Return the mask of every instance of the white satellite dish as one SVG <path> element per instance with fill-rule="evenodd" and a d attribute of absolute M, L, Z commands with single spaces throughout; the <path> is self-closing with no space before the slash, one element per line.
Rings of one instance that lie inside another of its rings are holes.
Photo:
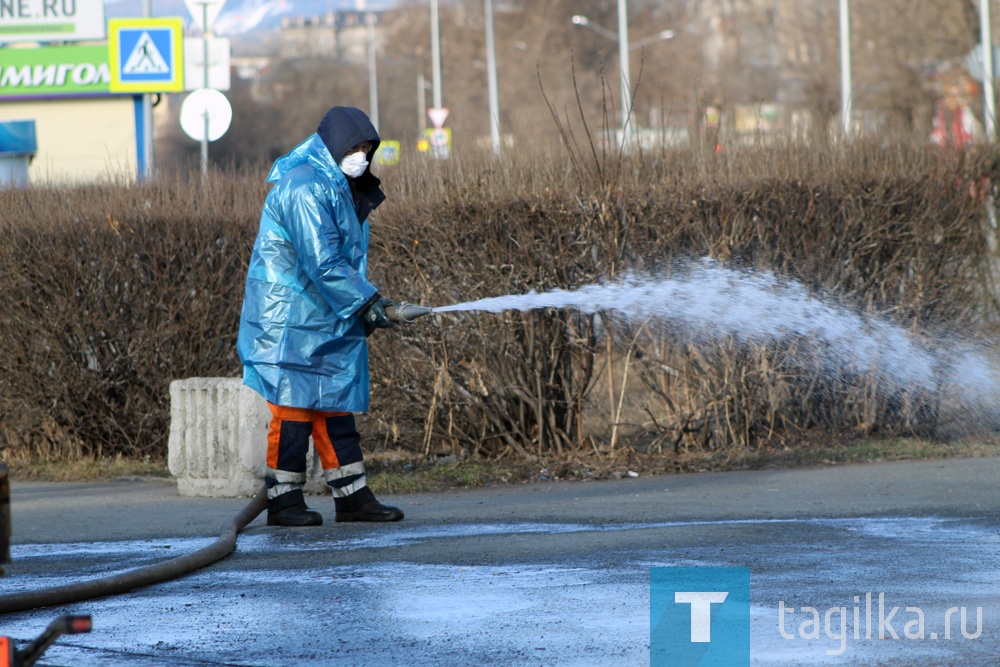
<path fill-rule="evenodd" d="M 207 141 L 215 141 L 224 135 L 230 126 L 232 118 L 232 108 L 225 95 L 214 89 L 203 88 L 191 92 L 182 103 L 180 114 L 180 121 L 183 131 L 190 137 L 196 141 L 204 141 L 206 136 L 206 112 L 208 116 L 207 135 Z"/>

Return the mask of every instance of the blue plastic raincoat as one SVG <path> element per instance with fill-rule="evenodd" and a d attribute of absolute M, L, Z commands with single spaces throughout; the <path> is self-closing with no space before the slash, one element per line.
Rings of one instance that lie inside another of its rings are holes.
<path fill-rule="evenodd" d="M 363 412 L 369 408 L 368 353 L 364 327 L 358 312 L 378 291 L 366 278 L 369 226 L 358 219 L 350 186 L 323 138 L 315 134 L 275 162 L 267 180 L 277 183 L 267 196 L 249 266 L 238 340 L 238 352 L 244 367 L 244 383 L 276 405 L 332 411 Z M 344 141 L 373 140 L 356 132 Z"/>

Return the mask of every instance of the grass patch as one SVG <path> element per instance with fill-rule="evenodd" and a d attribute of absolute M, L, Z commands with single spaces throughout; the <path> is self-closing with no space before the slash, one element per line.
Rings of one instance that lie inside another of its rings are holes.
<path fill-rule="evenodd" d="M 20 481 L 77 482 L 95 482 L 108 481 L 124 477 L 146 477 L 169 478 L 170 474 L 165 461 L 159 461 L 148 459 L 132 459 L 119 455 L 114 457 L 52 460 L 26 458 L 7 461 L 10 468 L 10 478 L 15 483 Z"/>
<path fill-rule="evenodd" d="M 747 454 L 705 453 L 638 453 L 626 447 L 611 453 L 572 454 L 561 458 L 545 457 L 530 461 L 450 461 L 439 463 L 423 461 L 395 462 L 375 467 L 368 479 L 376 492 L 389 494 L 431 492 L 449 489 L 566 480 L 596 480 L 640 476 L 699 472 L 791 468 L 896 461 L 1000 456 L 1000 438 L 974 441 L 940 442 L 918 439 L 894 438 L 881 440 L 862 440 L 846 444 L 831 443 L 807 445 L 797 449 L 787 448 L 763 450 Z"/>
<path fill-rule="evenodd" d="M 785 450 L 746 457 L 746 467 L 752 469 L 766 467 L 797 467 L 819 465 L 864 463 L 872 462 L 996 456 L 1000 452 L 999 441 L 962 441 L 945 443 L 919 439 L 896 438 L 883 440 L 866 440 L 844 446 L 824 446 L 812 448 Z"/>
<path fill-rule="evenodd" d="M 909 438 L 871 439 L 842 444 L 834 442 L 806 445 L 796 448 L 767 449 L 749 453 L 639 453 L 624 447 L 609 453 L 575 453 L 559 458 L 550 456 L 527 461 L 503 460 L 463 460 L 453 457 L 431 460 L 399 452 L 372 454 L 367 460 L 369 485 L 379 494 L 399 494 L 435 492 L 453 489 L 567 480 L 594 480 L 653 475 L 717 471 L 775 469 L 895 461 L 1000 456 L 999 438 L 945 442 Z M 9 461 L 12 481 L 87 482 L 109 481 L 125 477 L 170 478 L 165 461 L 137 460 L 118 456 L 104 459 L 20 460 Z"/>
<path fill-rule="evenodd" d="M 369 483 L 376 493 L 393 494 L 440 491 L 445 489 L 478 487 L 519 482 L 526 478 L 527 471 L 512 465 L 499 462 L 479 461 L 452 463 L 408 463 L 401 466 L 395 465 L 376 468 L 367 474 Z"/>

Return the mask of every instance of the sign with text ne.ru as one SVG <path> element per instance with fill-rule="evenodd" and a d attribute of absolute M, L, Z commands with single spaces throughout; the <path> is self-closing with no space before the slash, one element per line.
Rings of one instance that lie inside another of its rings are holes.
<path fill-rule="evenodd" d="M 0 64 L 0 100 L 37 97 L 110 95 L 110 76 L 107 45 L 86 45 L 82 46 L 55 46 L 40 48 L 4 49 Z"/>
<path fill-rule="evenodd" d="M 102 40 L 106 37 L 105 11 L 105 0 L 0 0 L 0 43 Z"/>

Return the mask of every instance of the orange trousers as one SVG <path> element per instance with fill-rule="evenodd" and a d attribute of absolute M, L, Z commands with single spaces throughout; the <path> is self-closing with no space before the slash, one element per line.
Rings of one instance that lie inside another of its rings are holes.
<path fill-rule="evenodd" d="M 269 425 L 265 480 L 267 486 L 269 503 L 274 508 L 300 502 L 307 473 L 309 441 L 311 437 L 324 471 L 324 476 L 336 499 L 344 499 L 361 491 L 368 494 L 364 472 L 363 456 L 353 414 L 279 406 L 268 402 L 272 417 Z"/>

